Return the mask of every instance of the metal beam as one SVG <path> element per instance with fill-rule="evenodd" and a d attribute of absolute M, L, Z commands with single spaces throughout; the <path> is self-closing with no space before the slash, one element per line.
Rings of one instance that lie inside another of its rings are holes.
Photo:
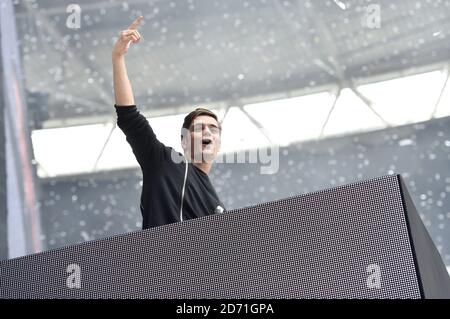
<path fill-rule="evenodd" d="M 431 119 L 435 118 L 437 111 L 439 105 L 442 99 L 442 97 L 448 84 L 448 82 L 450 75 L 450 65 L 448 65 L 446 69 L 447 74 L 446 78 L 444 82 L 438 98 L 435 104 L 435 106 L 431 115 L 430 118 Z"/>
<path fill-rule="evenodd" d="M 4 85 L 3 83 L 4 79 L 3 64 L 2 53 L 2 31 L 0 27 L 0 260 L 4 260 L 8 258 L 8 251 L 7 214 L 7 203 L 6 164 L 6 148 L 5 125 L 5 121 L 4 112 L 6 93 L 5 95 L 3 91 Z"/>
<path fill-rule="evenodd" d="M 258 129 L 271 144 L 273 143 L 273 142 L 269 134 L 262 124 L 257 120 L 250 114 L 244 109 L 243 105 L 239 105 L 238 107 L 250 120 Z"/>

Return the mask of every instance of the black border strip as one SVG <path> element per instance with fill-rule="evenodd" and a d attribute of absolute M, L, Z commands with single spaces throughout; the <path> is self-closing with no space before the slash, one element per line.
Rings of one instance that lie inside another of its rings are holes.
<path fill-rule="evenodd" d="M 418 283 L 420 294 L 422 299 L 425 299 L 425 295 L 419 266 L 418 259 L 416 252 L 416 248 L 414 244 L 414 240 L 412 234 L 409 217 L 407 211 L 407 207 L 405 198 L 404 193 L 404 189 L 402 186 L 402 178 L 400 174 L 396 175 L 402 201 L 403 211 L 405 218 L 408 233 L 408 237 L 410 242 L 414 264 L 418 281 Z"/>

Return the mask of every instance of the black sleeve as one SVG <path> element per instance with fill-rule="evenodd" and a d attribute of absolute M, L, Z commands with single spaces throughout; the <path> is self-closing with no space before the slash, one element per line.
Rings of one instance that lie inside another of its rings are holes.
<path fill-rule="evenodd" d="M 131 146 L 137 160 L 143 170 L 150 169 L 155 169 L 163 159 L 165 146 L 157 138 L 146 118 L 137 110 L 136 105 L 124 106 L 119 106 L 115 105 L 117 116 L 117 126 L 124 132 L 127 141 Z"/>

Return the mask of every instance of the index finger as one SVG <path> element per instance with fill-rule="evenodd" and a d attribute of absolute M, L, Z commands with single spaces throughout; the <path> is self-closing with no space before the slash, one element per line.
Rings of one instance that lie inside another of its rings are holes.
<path fill-rule="evenodd" d="M 136 30 L 143 18 L 143 16 L 138 16 L 130 25 L 128 28 L 130 30 Z"/>

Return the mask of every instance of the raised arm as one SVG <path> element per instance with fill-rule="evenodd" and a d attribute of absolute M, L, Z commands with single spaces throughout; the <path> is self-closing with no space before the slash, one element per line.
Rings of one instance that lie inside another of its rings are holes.
<path fill-rule="evenodd" d="M 143 18 L 144 17 L 140 16 L 134 20 L 127 29 L 120 32 L 120 36 L 113 48 L 112 53 L 113 75 L 113 80 L 115 99 L 115 104 L 118 106 L 124 106 L 135 105 L 135 102 L 131 84 L 127 73 L 125 61 L 125 54 L 127 53 L 131 43 L 138 43 L 141 37 L 137 30 Z"/>
<path fill-rule="evenodd" d="M 126 30 L 121 31 L 119 39 L 116 42 L 112 51 L 113 73 L 113 77 L 115 100 L 115 104 L 117 116 L 117 125 L 124 133 L 128 142 L 132 148 L 133 152 L 143 171 L 148 170 L 156 170 L 159 165 L 163 160 L 166 153 L 165 147 L 157 138 L 146 118 L 137 110 L 130 81 L 127 74 L 124 57 L 128 50 L 131 43 L 137 43 L 141 40 L 137 29 L 143 17 L 139 16 Z"/>

